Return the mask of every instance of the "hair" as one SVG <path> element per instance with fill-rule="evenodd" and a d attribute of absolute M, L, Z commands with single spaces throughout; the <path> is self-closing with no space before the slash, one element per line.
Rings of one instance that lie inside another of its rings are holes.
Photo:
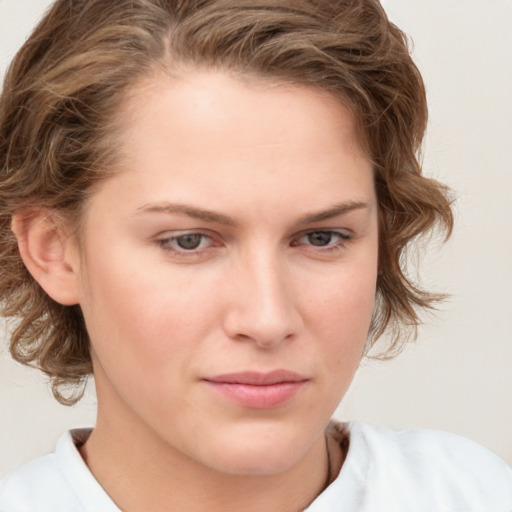
<path fill-rule="evenodd" d="M 417 331 L 420 310 L 433 308 L 441 297 L 421 289 L 407 273 L 404 254 L 411 242 L 441 226 L 449 237 L 453 221 L 448 188 L 422 175 L 419 154 L 427 120 L 427 110 L 424 83 L 410 55 L 407 38 L 388 18 L 377 0 L 56 0 L 15 57 L 5 77 L 0 103 L 0 297 L 3 315 L 14 320 L 9 348 L 15 360 L 40 369 L 49 376 L 54 395 L 62 404 L 74 404 L 83 394 L 84 385 L 92 370 L 88 335 L 79 305 L 66 307 L 50 299 L 23 265 L 11 227 L 11 215 L 33 205 L 58 212 L 71 223 L 80 221 L 82 208 L 94 185 L 109 177 L 120 140 L 116 140 L 115 121 L 131 89 L 160 70 L 174 70 L 177 66 L 211 68 L 269 80 L 318 88 L 337 96 L 356 116 L 361 143 L 373 163 L 380 218 L 378 271 L 376 300 L 368 347 L 386 331 L 392 334 L 385 353 L 393 355 Z"/>

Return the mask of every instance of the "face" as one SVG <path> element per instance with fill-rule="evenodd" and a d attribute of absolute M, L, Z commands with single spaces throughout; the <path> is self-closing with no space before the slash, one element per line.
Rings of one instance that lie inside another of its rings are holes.
<path fill-rule="evenodd" d="M 350 384 L 365 345 L 375 294 L 378 250 L 377 205 L 371 165 L 357 144 L 353 119 L 350 112 L 323 91 L 284 85 L 275 87 L 245 83 L 223 73 L 198 71 L 174 81 L 161 78 L 134 92 L 122 114 L 123 139 L 119 169 L 90 198 L 85 212 L 80 275 L 80 302 L 91 339 L 99 406 L 98 425 L 112 425 L 120 432 L 136 431 L 140 442 L 151 439 L 166 449 L 217 471 L 269 475 L 301 461 L 316 443 L 323 442 L 323 429 Z"/>

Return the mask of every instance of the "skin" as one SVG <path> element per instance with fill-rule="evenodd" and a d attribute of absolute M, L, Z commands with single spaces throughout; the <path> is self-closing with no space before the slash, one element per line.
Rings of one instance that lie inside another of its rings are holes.
<path fill-rule="evenodd" d="M 65 300 L 80 303 L 90 336 L 98 401 L 97 427 L 80 451 L 95 476 L 122 510 L 238 510 L 295 511 L 308 505 L 322 489 L 327 475 L 324 429 L 347 389 L 358 366 L 366 340 L 375 296 L 378 244 L 377 204 L 371 164 L 357 143 L 353 116 L 343 105 L 322 91 L 299 86 L 250 83 L 221 72 L 193 71 L 176 80 L 157 76 L 132 92 L 120 117 L 123 144 L 118 172 L 103 183 L 86 204 L 81 252 L 64 247 L 62 254 L 71 275 Z M 282 368 L 303 375 L 306 381 L 295 396 L 278 407 L 258 409 L 241 406 L 211 389 L 203 380 L 215 375 L 244 371 L 266 372 Z M 335 471 L 343 456 L 331 439 Z M 189 250 L 179 246 L 188 243 L 199 247 Z"/>

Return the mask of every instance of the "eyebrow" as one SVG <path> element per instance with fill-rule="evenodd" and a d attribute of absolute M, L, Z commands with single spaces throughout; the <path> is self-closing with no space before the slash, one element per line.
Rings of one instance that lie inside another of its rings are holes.
<path fill-rule="evenodd" d="M 234 227 L 239 225 L 234 219 L 226 215 L 214 211 L 198 208 L 191 205 L 176 203 L 167 202 L 163 203 L 144 205 L 136 210 L 136 214 L 151 213 L 182 214 L 196 219 L 211 223 L 217 223 Z M 369 207 L 368 203 L 357 201 L 350 201 L 334 205 L 326 210 L 306 214 L 300 217 L 294 225 L 310 224 L 323 221 L 343 215 L 355 210 L 368 209 Z"/>
<path fill-rule="evenodd" d="M 326 210 L 315 213 L 307 214 L 299 218 L 296 224 L 298 225 L 305 224 L 309 224 L 319 222 L 337 217 L 346 214 L 355 210 L 368 209 L 369 207 L 368 203 L 360 201 L 350 201 L 334 205 L 334 206 Z"/>
<path fill-rule="evenodd" d="M 152 204 L 143 206 L 137 209 L 137 213 L 155 213 L 178 214 L 186 215 L 192 218 L 207 222 L 216 223 L 232 226 L 236 226 L 238 224 L 232 218 L 223 214 L 216 212 L 199 208 L 189 205 L 178 203 L 170 203 L 166 202 L 164 203 Z"/>

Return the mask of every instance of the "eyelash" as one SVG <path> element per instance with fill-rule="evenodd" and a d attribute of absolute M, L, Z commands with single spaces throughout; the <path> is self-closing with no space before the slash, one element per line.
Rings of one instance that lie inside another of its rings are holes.
<path fill-rule="evenodd" d="M 166 251 L 181 257 L 191 257 L 196 256 L 216 245 L 212 236 L 201 232 L 185 232 L 180 234 L 156 240 L 156 244 Z M 293 248 L 303 245 L 307 245 L 317 251 L 323 253 L 338 251 L 344 249 L 353 239 L 352 235 L 342 231 L 332 230 L 324 229 L 326 230 L 314 230 L 306 232 L 295 238 L 290 244 Z M 174 245 L 179 239 L 187 237 L 196 236 L 201 237 L 200 245 L 206 240 L 210 240 L 213 242 L 205 247 L 198 246 L 197 248 L 188 249 Z M 334 243 L 330 243 L 326 245 L 322 245 L 316 246 L 312 244 L 301 243 L 301 240 L 315 234 L 326 234 L 339 239 Z"/>
<path fill-rule="evenodd" d="M 185 256 L 183 257 L 191 256 L 199 254 L 203 251 L 208 249 L 212 246 L 210 244 L 205 248 L 200 247 L 187 250 L 187 249 L 174 246 L 173 243 L 177 241 L 178 239 L 193 236 L 197 236 L 201 237 L 200 245 L 207 239 L 214 240 L 211 236 L 203 233 L 189 232 L 185 232 L 185 233 L 156 240 L 156 243 L 163 249 L 168 252 L 170 252 L 179 256 Z"/>
<path fill-rule="evenodd" d="M 345 248 L 352 240 L 354 238 L 346 232 L 333 230 L 314 230 L 304 233 L 297 239 L 300 240 L 315 234 L 318 235 L 322 234 L 323 235 L 327 234 L 338 239 L 335 243 L 330 243 L 327 245 L 316 246 L 312 244 L 307 244 L 309 247 L 316 248 L 315 250 L 321 251 L 323 253 L 334 251 L 338 251 Z M 300 241 L 296 239 L 290 244 L 294 247 L 301 245 Z"/>

